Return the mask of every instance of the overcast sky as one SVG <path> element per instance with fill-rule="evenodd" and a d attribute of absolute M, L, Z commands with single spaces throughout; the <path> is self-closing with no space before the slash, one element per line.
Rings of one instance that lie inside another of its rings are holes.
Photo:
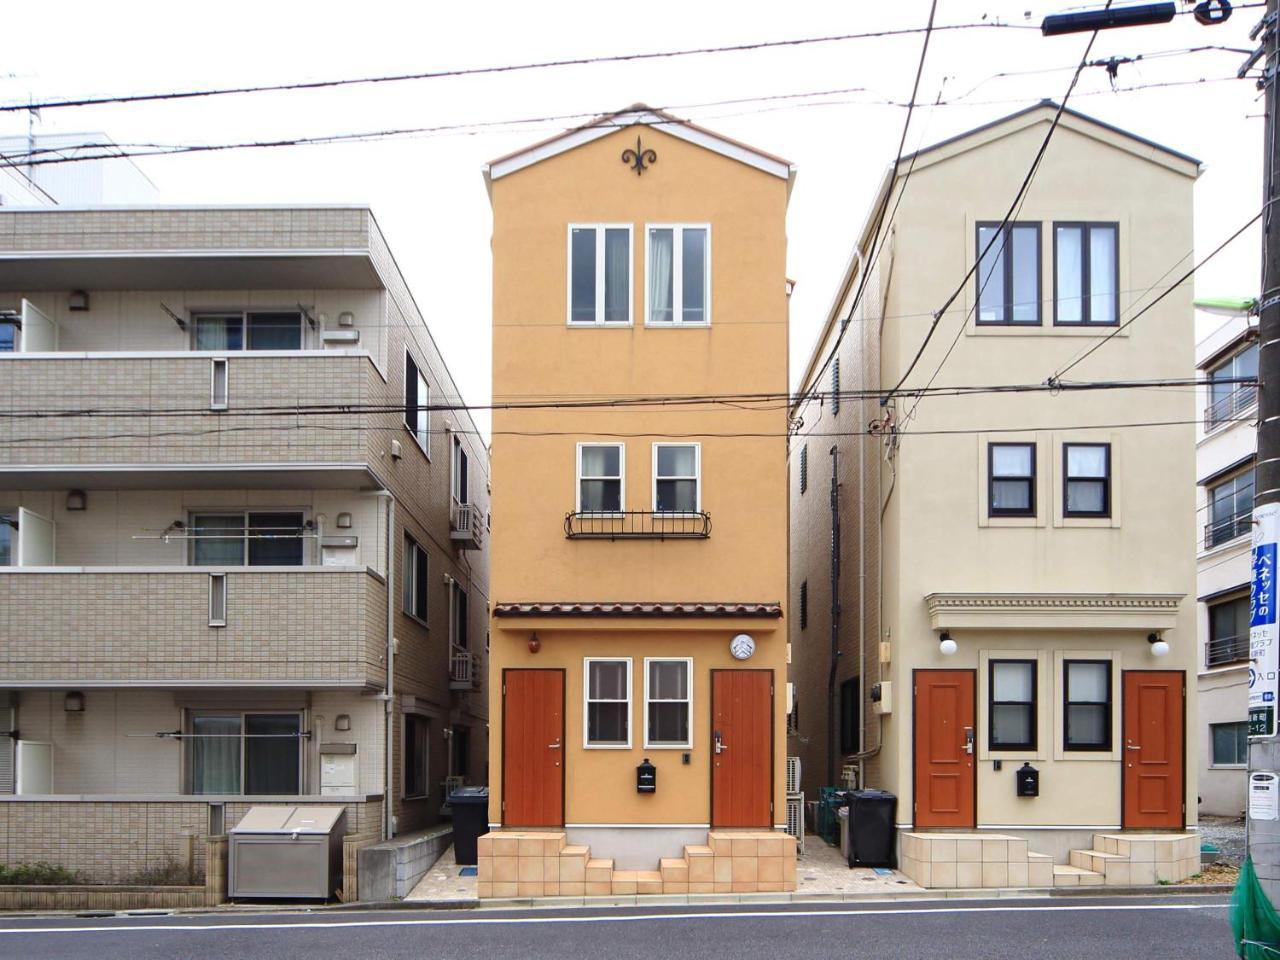
<path fill-rule="evenodd" d="M 791 365 L 794 379 L 804 364 L 878 180 L 901 135 L 906 101 L 922 44 L 919 34 L 756 51 L 302 92 L 44 111 L 37 131 L 104 130 L 118 142 L 211 143 L 601 113 L 643 100 L 794 161 L 799 171 L 789 211 L 789 276 L 798 282 L 792 302 Z M 492 2 L 469 4 L 223 2 L 215 5 L 64 3 L 5 5 L 0 20 L 7 41 L 0 69 L 0 100 L 14 101 L 423 71 L 798 38 L 924 25 L 928 0 L 752 2 Z M 467 401 L 484 403 L 490 395 L 490 213 L 480 171 L 483 163 L 570 124 L 561 121 L 356 144 L 250 150 L 138 160 L 167 203 L 370 203 Z M 1241 54 L 1208 51 L 1150 58 L 1120 67 L 1115 93 L 1104 69 L 1088 69 L 1070 102 L 1073 107 L 1199 158 L 1206 166 L 1196 189 L 1196 253 L 1204 255 L 1260 208 L 1261 101 L 1252 81 L 1234 81 Z M 1034 29 L 977 29 L 935 33 L 926 62 L 920 100 L 933 104 L 916 110 L 907 147 L 932 143 L 1046 97 L 1061 99 L 1089 36 L 1044 38 Z M 1129 56 L 1209 45 L 1251 47 L 1247 34 L 1262 11 L 1243 8 L 1225 26 L 1203 27 L 1180 15 L 1173 24 L 1103 32 L 1091 57 Z M 1257 232 L 1249 233 L 1196 276 L 1197 295 L 1255 295 L 1259 274 Z M 996 21 L 1026 26 L 1073 3 L 942 0 L 938 24 Z M 712 102 L 857 88 L 855 92 L 806 99 L 716 105 Z M 26 132 L 25 114 L 0 116 L 0 135 Z M 1122 88 L 1199 79 L 1220 81 L 1122 92 Z"/>

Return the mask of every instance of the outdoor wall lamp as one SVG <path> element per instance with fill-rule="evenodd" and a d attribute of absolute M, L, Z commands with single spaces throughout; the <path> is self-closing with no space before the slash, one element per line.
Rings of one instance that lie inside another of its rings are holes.
<path fill-rule="evenodd" d="M 1152 632 L 1147 637 L 1152 655 L 1156 657 L 1162 657 L 1166 655 L 1170 652 L 1170 647 L 1169 643 L 1163 640 L 1160 634 Z"/>
<path fill-rule="evenodd" d="M 953 655 L 957 652 L 958 646 L 956 642 L 949 633 L 944 631 L 940 636 L 939 651 L 942 655 L 947 656 Z"/>
<path fill-rule="evenodd" d="M 541 642 L 536 632 L 533 632 L 530 637 L 528 643 L 528 648 L 532 654 L 538 653 L 541 647 Z"/>
<path fill-rule="evenodd" d="M 67 693 L 64 699 L 64 711 L 70 713 L 79 713 L 84 711 L 84 694 L 75 690 Z"/>
<path fill-rule="evenodd" d="M 349 731 L 351 728 L 351 717 L 347 714 L 339 714 L 335 717 L 334 728 L 337 731 Z"/>

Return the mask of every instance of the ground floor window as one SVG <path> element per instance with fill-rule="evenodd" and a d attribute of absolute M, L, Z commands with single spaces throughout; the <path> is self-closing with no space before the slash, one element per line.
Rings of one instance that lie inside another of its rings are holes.
<path fill-rule="evenodd" d="M 429 791 L 429 754 L 430 722 L 429 718 L 415 714 L 405 714 L 404 719 L 403 752 L 403 789 L 405 798 L 427 797 Z"/>
<path fill-rule="evenodd" d="M 1248 740 L 1248 721 L 1210 724 L 1211 738 L 1211 765 L 1216 766 L 1245 766 L 1247 762 Z"/>
<path fill-rule="evenodd" d="M 1072 751 L 1111 751 L 1112 740 L 1111 662 L 1096 660 L 1064 660 L 1064 696 L 1065 702 L 1064 749 Z"/>
<path fill-rule="evenodd" d="M 843 754 L 857 753 L 860 748 L 860 740 L 859 705 L 860 687 L 858 678 L 854 677 L 843 682 L 840 687 L 840 749 Z"/>
<path fill-rule="evenodd" d="M 692 661 L 687 659 L 646 659 L 646 746 L 673 747 L 691 747 L 692 705 L 691 678 Z"/>
<path fill-rule="evenodd" d="M 585 745 L 589 747 L 631 747 L 629 722 L 631 709 L 631 659 L 589 659 L 585 662 Z"/>
<path fill-rule="evenodd" d="M 1036 749 L 1036 663 L 1032 660 L 990 660 L 990 679 L 989 750 L 1022 750 L 1031 751 Z"/>
<path fill-rule="evenodd" d="M 190 722 L 189 781 L 192 794 L 297 795 L 301 793 L 302 738 L 301 714 L 295 713 L 240 713 L 211 712 L 192 714 Z"/>

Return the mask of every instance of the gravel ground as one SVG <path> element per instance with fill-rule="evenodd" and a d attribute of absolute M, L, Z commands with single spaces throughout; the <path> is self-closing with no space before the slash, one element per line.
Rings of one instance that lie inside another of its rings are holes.
<path fill-rule="evenodd" d="M 1220 858 L 1238 866 L 1243 861 L 1245 854 L 1245 825 L 1243 820 L 1235 818 L 1211 817 L 1201 817 L 1199 821 L 1199 833 L 1202 841 L 1217 847 L 1221 850 Z"/>

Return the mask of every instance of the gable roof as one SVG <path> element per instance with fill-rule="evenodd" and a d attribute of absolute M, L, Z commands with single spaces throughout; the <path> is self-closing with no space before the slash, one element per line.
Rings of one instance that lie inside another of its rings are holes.
<path fill-rule="evenodd" d="M 620 128 L 635 125 L 651 126 L 671 135 L 790 182 L 795 176 L 795 167 L 789 161 L 696 125 L 659 109 L 651 108 L 644 104 L 635 104 L 628 108 L 600 116 L 587 123 L 489 162 L 484 169 L 486 181 L 491 182 L 544 160 L 601 138 Z"/>

